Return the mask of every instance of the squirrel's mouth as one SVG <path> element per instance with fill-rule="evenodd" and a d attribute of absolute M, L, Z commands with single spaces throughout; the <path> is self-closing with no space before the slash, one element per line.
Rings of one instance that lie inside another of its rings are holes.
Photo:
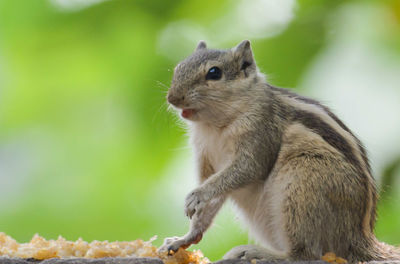
<path fill-rule="evenodd" d="M 188 119 L 195 113 L 195 109 L 182 109 L 181 116 L 186 119 Z"/>

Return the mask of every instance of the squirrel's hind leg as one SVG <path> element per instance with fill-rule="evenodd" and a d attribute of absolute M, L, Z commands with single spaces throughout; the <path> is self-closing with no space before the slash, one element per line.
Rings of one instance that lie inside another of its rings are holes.
<path fill-rule="evenodd" d="M 275 260 L 286 260 L 287 256 L 284 255 L 262 247 L 254 245 L 242 245 L 233 248 L 224 255 L 223 259 L 241 259 L 250 260 L 255 259 L 262 260 L 266 260 L 270 261 Z"/>

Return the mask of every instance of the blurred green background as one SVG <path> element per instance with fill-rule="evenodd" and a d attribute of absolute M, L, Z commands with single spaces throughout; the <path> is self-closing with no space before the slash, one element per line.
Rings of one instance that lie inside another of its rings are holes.
<path fill-rule="evenodd" d="M 166 111 L 165 95 L 171 80 L 173 67 L 193 50 L 201 38 L 214 48 L 231 48 L 243 39 L 250 39 L 259 66 L 272 84 L 295 89 L 301 93 L 321 100 L 333 109 L 363 141 L 369 150 L 375 175 L 382 190 L 376 232 L 380 240 L 400 245 L 400 204 L 399 185 L 400 167 L 400 1 L 280 0 L 233 1 L 229 0 L 164 1 L 160 0 L 105 1 L 97 0 L 0 0 L 0 230 L 25 243 L 37 232 L 48 239 L 61 235 L 72 241 L 80 237 L 86 240 L 121 240 L 148 239 L 155 235 L 159 237 L 155 244 L 160 245 L 165 236 L 183 235 L 188 230 L 188 222 L 183 213 L 184 196 L 195 186 L 193 163 L 184 131 L 173 114 Z M 250 242 L 228 202 L 200 244 L 191 248 L 199 248 L 212 260 L 218 260 L 230 247 Z"/>

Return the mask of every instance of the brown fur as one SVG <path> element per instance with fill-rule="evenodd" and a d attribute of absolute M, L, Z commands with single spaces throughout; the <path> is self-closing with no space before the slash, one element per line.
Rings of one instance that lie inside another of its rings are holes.
<path fill-rule="evenodd" d="M 209 50 L 204 42 L 200 42 L 195 52 L 176 67 L 171 87 L 168 94 L 168 101 L 179 110 L 191 112 L 187 117 L 192 143 L 198 162 L 200 185 L 186 197 L 185 212 L 192 219 L 190 231 L 182 238 L 167 239 L 161 249 L 175 251 L 198 241 L 209 226 L 227 196 L 234 201 L 243 220 L 249 224 L 249 232 L 262 247 L 251 245 L 238 246 L 227 253 L 225 258 L 310 260 L 319 259 L 327 252 L 333 252 L 351 262 L 377 260 L 400 260 L 400 250 L 396 248 L 377 241 L 373 232 L 376 210 L 377 192 L 366 153 L 361 143 L 347 127 L 326 107 L 314 100 L 300 96 L 287 90 L 273 87 L 267 83 L 257 67 L 248 41 L 244 41 L 231 50 Z M 221 79 L 210 80 L 205 77 L 212 67 L 220 67 L 222 74 Z"/>

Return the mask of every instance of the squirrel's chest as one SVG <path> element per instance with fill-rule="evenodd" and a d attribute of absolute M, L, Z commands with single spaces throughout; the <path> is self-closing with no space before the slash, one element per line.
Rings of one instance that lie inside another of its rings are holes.
<path fill-rule="evenodd" d="M 215 173 L 227 167 L 232 161 L 234 153 L 234 142 L 230 135 L 215 129 L 206 127 L 198 127 L 192 131 L 191 137 L 191 141 L 193 145 L 195 152 L 197 156 L 204 155 L 211 164 L 215 171 Z"/>

